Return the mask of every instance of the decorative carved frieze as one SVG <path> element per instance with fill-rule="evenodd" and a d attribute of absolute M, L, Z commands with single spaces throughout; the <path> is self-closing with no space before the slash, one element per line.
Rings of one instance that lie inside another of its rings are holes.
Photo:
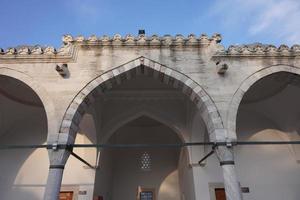
<path fill-rule="evenodd" d="M 277 47 L 273 45 L 266 45 L 258 43 L 254 43 L 256 44 L 242 45 L 230 45 L 227 50 L 223 51 L 219 51 L 215 56 L 222 56 L 224 57 L 229 56 L 227 57 L 234 56 L 279 56 L 284 57 L 289 56 L 287 57 L 300 55 L 300 45 L 294 45 L 290 48 L 286 45 L 281 45 Z"/>
<path fill-rule="evenodd" d="M 197 45 L 199 43 L 197 37 L 196 39 L 196 35 L 192 34 L 188 35 L 187 43 L 186 44 L 190 46 L 193 45 Z"/>
<path fill-rule="evenodd" d="M 83 42 L 85 40 L 84 36 L 80 35 L 76 37 L 75 40 L 77 42 Z M 73 42 L 73 41 L 72 40 L 72 42 Z"/>
<path fill-rule="evenodd" d="M 215 43 L 220 43 L 222 39 L 222 38 L 221 34 L 217 33 L 216 33 L 212 35 L 211 39 L 215 41 L 217 42 Z"/>
<path fill-rule="evenodd" d="M 118 45 L 122 45 L 123 41 L 122 36 L 119 34 L 115 34 L 112 39 L 112 44 L 117 46 Z"/>
<path fill-rule="evenodd" d="M 9 48 L 7 49 L 5 54 L 10 55 L 12 55 L 17 54 L 17 50 L 14 48 Z"/>
<path fill-rule="evenodd" d="M 31 50 L 31 54 L 36 55 L 38 55 L 43 54 L 43 50 L 42 47 L 38 46 L 36 46 Z"/>
<path fill-rule="evenodd" d="M 199 37 L 191 33 L 187 38 L 180 34 L 178 34 L 174 37 L 170 35 L 165 35 L 161 37 L 155 34 L 149 37 L 143 34 L 139 34 L 139 35 L 135 37 L 129 34 L 123 37 L 119 34 L 114 35 L 112 38 L 105 35 L 99 38 L 97 36 L 93 35 L 87 38 L 87 39 L 82 36 L 79 36 L 74 38 L 69 35 L 64 35 L 63 39 L 63 43 L 66 44 L 72 43 L 75 44 L 93 45 L 114 46 L 135 46 L 133 45 L 142 46 L 191 46 L 205 44 L 209 44 L 212 42 L 218 43 L 221 42 L 221 35 L 216 33 L 211 37 L 209 37 L 205 34 L 203 34 Z"/>
<path fill-rule="evenodd" d="M 62 38 L 63 44 L 65 44 L 65 45 L 73 42 L 74 40 L 72 36 L 70 35 L 64 35 Z"/>
<path fill-rule="evenodd" d="M 23 47 L 19 49 L 18 48 L 17 54 L 24 55 L 30 54 L 31 52 L 29 48 L 27 47 Z"/>
<path fill-rule="evenodd" d="M 67 56 L 72 57 L 72 49 L 77 45 L 88 45 L 111 46 L 151 46 L 168 47 L 172 46 L 176 47 L 193 46 L 198 46 L 204 44 L 210 44 L 211 42 L 218 43 L 221 41 L 221 34 L 214 34 L 210 39 L 207 35 L 203 34 L 199 37 L 193 34 L 188 35 L 188 37 L 178 34 L 174 37 L 170 35 L 165 35 L 161 37 L 155 34 L 148 38 L 145 34 L 140 34 L 137 36 L 127 35 L 123 37 L 119 34 L 115 34 L 112 38 L 106 35 L 98 38 L 95 34 L 87 38 L 81 35 L 76 37 L 72 37 L 74 36 L 67 34 L 62 36 L 62 47 L 58 49 L 50 46 L 43 47 L 39 46 L 25 46 L 18 48 L 17 46 L 16 48 L 0 49 L 0 58 L 10 59 L 11 58 L 18 58 L 18 55 L 23 56 L 19 58 L 24 59 L 26 55 L 30 56 L 33 58 L 41 58 L 35 56 L 40 55 L 47 55 L 47 58 L 51 58 L 48 56 L 55 56 L 56 59 L 59 56 Z M 294 50 L 295 49 L 300 48 L 295 46 Z M 9 57 L 4 57 L 7 55 Z M 14 57 L 11 56 L 14 55 Z"/>
<path fill-rule="evenodd" d="M 161 41 L 159 37 L 159 36 L 154 34 L 154 35 L 151 36 L 150 41 L 150 45 L 154 46 L 158 46 L 161 45 Z"/>
<path fill-rule="evenodd" d="M 293 45 L 291 48 L 292 52 L 299 53 L 300 51 L 300 45 Z"/>
<path fill-rule="evenodd" d="M 100 41 L 102 45 L 111 45 L 111 40 L 109 36 L 105 35 L 104 34 L 101 38 L 100 36 Z"/>
<path fill-rule="evenodd" d="M 195 34 L 191 34 L 186 37 L 180 34 L 173 36 L 169 35 L 165 35 L 161 37 L 155 34 L 149 37 L 144 34 L 140 34 L 137 36 L 127 35 L 123 38 L 120 34 L 116 34 L 112 37 L 105 35 L 98 37 L 94 34 L 87 38 L 81 35 L 76 37 L 67 34 L 62 37 L 63 46 L 58 49 L 48 46 L 44 47 L 38 46 L 26 46 L 13 48 L 9 48 L 5 50 L 0 48 L 0 59 L 3 58 L 8 59 L 21 57 L 23 60 L 27 55 L 34 58 L 38 55 L 42 56 L 47 54 L 47 58 L 53 57 L 58 59 L 60 55 L 62 58 L 73 57 L 73 53 L 76 46 L 85 45 L 110 46 L 143 46 L 166 47 L 195 47 L 208 46 L 213 43 L 214 44 L 220 43 L 222 39 L 220 34 L 216 33 L 210 37 L 203 33 L 199 38 Z M 253 44 L 245 45 L 230 45 L 227 50 L 220 44 L 216 45 L 216 52 L 215 56 L 231 57 L 232 56 L 279 56 L 288 57 L 300 55 L 300 45 L 294 45 L 290 48 L 286 45 L 280 45 L 278 48 L 273 45 L 268 45 L 257 43 Z"/>
<path fill-rule="evenodd" d="M 179 34 L 178 33 L 175 37 L 174 45 L 179 46 L 183 46 L 185 43 L 185 39 L 183 35 Z"/>
<path fill-rule="evenodd" d="M 140 45 L 147 45 L 147 40 L 148 40 L 146 36 L 144 34 L 140 34 L 137 39 L 137 44 Z"/>
<path fill-rule="evenodd" d="M 46 47 L 44 50 L 44 54 L 49 55 L 53 55 L 57 53 L 56 49 L 54 47 L 50 46 Z"/>
<path fill-rule="evenodd" d="M 93 43 L 98 41 L 98 39 L 96 35 L 91 35 L 87 40 L 88 42 L 92 42 Z"/>
<path fill-rule="evenodd" d="M 134 45 L 136 44 L 134 36 L 133 36 L 129 34 L 127 35 L 126 35 L 125 39 L 125 43 L 124 41 L 125 45 L 131 45 L 129 46 Z"/>
<path fill-rule="evenodd" d="M 200 37 L 200 41 L 198 41 L 202 44 L 208 44 L 212 41 L 211 40 L 206 34 L 202 34 Z"/>

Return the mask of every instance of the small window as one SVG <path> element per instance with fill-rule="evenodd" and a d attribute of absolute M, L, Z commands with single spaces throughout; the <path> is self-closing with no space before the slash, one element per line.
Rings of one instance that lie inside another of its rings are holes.
<path fill-rule="evenodd" d="M 154 195 L 152 191 L 144 191 L 140 193 L 140 200 L 153 200 L 153 197 Z"/>
<path fill-rule="evenodd" d="M 151 158 L 149 154 L 150 153 L 145 152 L 141 155 L 140 160 L 140 169 L 144 171 L 150 171 L 151 169 L 152 164 L 151 162 Z"/>

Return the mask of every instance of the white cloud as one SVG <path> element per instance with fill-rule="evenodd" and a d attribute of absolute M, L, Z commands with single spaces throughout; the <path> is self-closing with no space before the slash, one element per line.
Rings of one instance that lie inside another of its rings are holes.
<path fill-rule="evenodd" d="M 248 36 L 253 37 L 262 36 L 266 37 L 267 36 L 272 37 L 289 44 L 300 43 L 300 0 L 216 0 L 212 7 L 210 11 L 212 16 L 220 18 L 224 27 L 228 29 L 243 28 Z"/>

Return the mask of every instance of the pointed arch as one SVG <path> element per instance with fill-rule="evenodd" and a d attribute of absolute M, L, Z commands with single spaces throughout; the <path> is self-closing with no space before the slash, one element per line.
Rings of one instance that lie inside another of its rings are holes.
<path fill-rule="evenodd" d="M 262 69 L 252 74 L 244 80 L 234 94 L 231 100 L 228 111 L 226 127 L 228 131 L 228 137 L 232 139 L 232 140 L 236 140 L 237 139 L 236 128 L 236 122 L 239 106 L 245 94 L 250 88 L 253 85 L 258 81 L 269 75 L 279 72 L 286 72 L 295 74 L 300 75 L 300 68 L 294 66 L 282 65 L 274 65 Z"/>
<path fill-rule="evenodd" d="M 177 123 L 170 117 L 163 114 L 161 111 L 155 110 L 154 111 L 152 107 L 150 108 L 146 106 L 138 106 L 138 107 L 132 110 L 130 110 L 115 118 L 106 126 L 104 127 L 103 132 L 105 136 L 103 139 L 103 143 L 106 143 L 116 130 L 120 128 L 126 124 L 140 117 L 145 116 L 157 121 L 163 124 L 173 130 L 182 141 L 183 142 L 190 142 L 181 134 L 180 134 L 182 131 L 182 127 L 179 127 Z"/>
<path fill-rule="evenodd" d="M 216 106 L 212 100 L 199 84 L 186 75 L 180 72 L 154 61 L 144 57 L 139 57 L 120 66 L 107 71 L 89 82 L 74 98 L 67 109 L 60 127 L 59 138 L 59 143 L 73 143 L 80 121 L 88 106 L 94 102 L 96 96 L 101 93 L 112 88 L 112 84 L 121 84 L 124 80 L 129 80 L 133 77 L 141 74 L 149 76 L 159 80 L 163 83 L 174 87 L 181 90 L 184 94 L 188 96 L 201 112 L 201 115 L 206 125 L 211 141 L 219 140 L 226 137 L 222 121 Z"/>
<path fill-rule="evenodd" d="M 38 97 L 42 103 L 46 113 L 48 130 L 47 134 L 48 138 L 52 137 L 56 135 L 57 135 L 57 130 L 58 126 L 56 121 L 55 108 L 54 104 L 47 92 L 38 82 L 28 75 L 23 72 L 4 67 L 0 68 L 0 75 L 1 75 L 13 78 L 22 82 L 32 89 Z"/>

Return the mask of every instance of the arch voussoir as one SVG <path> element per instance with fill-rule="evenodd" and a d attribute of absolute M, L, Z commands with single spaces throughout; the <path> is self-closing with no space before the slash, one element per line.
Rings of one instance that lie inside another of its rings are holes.
<path fill-rule="evenodd" d="M 112 88 L 114 84 L 120 84 L 125 80 L 142 74 L 153 77 L 160 80 L 162 83 L 167 84 L 182 91 L 186 95 L 196 104 L 206 125 L 209 132 L 210 138 L 213 142 L 217 139 L 215 136 L 219 129 L 224 129 L 221 117 L 216 107 L 211 99 L 201 86 L 187 76 L 173 69 L 143 57 L 141 57 L 104 73 L 93 80 L 82 89 L 73 100 L 66 112 L 60 128 L 60 133 L 69 134 L 74 138 L 78 129 L 81 118 L 91 103 L 93 103 L 96 95 L 102 93 L 106 90 Z M 223 135 L 217 138 L 225 137 Z"/>

